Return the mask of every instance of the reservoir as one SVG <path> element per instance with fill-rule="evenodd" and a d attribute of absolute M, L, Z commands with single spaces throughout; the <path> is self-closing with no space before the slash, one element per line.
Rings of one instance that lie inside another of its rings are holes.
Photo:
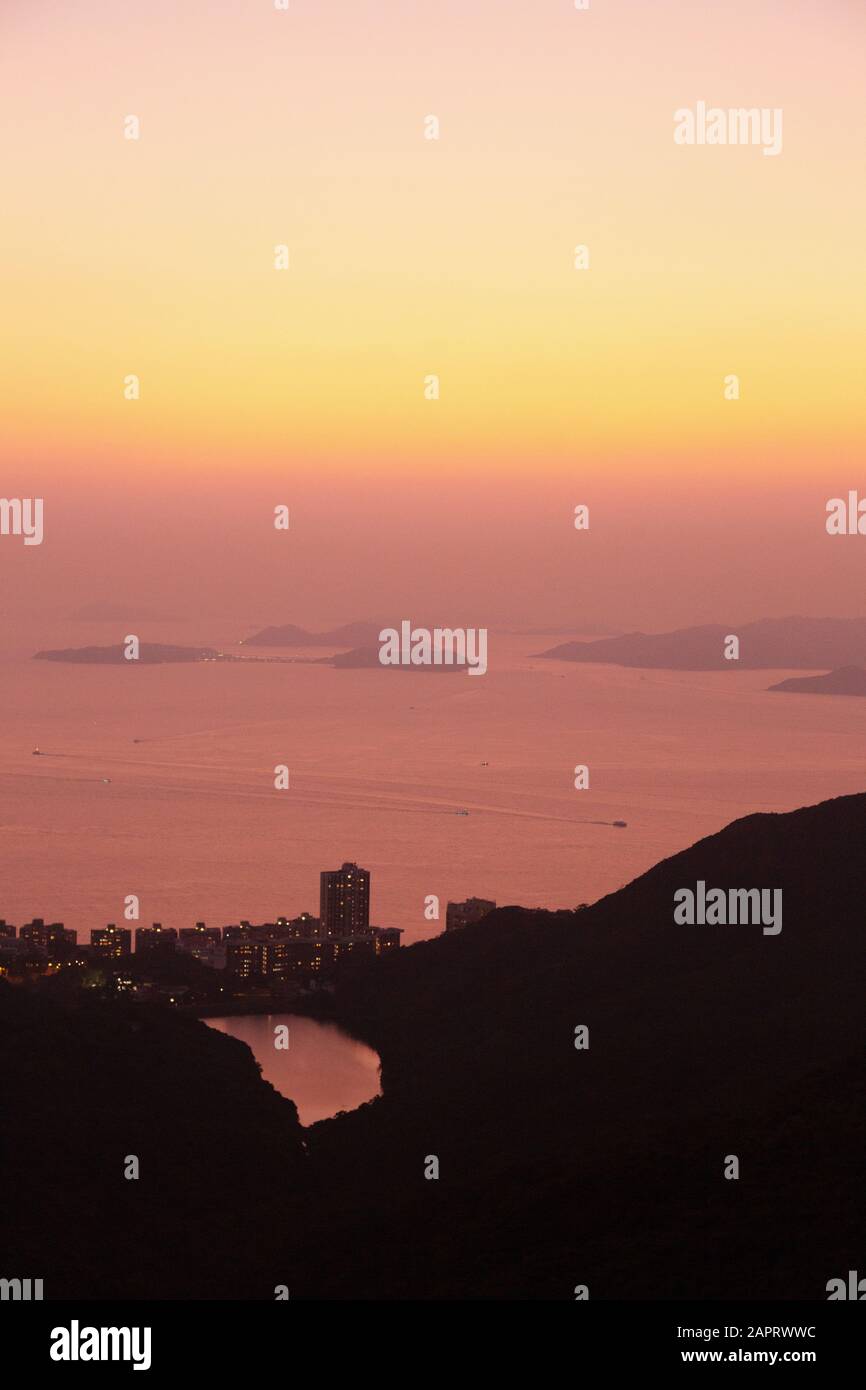
<path fill-rule="evenodd" d="M 253 1053 L 263 1076 L 279 1093 L 295 1102 L 301 1124 L 305 1126 L 335 1115 L 342 1110 L 352 1110 L 380 1094 L 379 1073 L 380 1058 L 372 1049 L 349 1036 L 333 1023 L 320 1021 L 301 1015 L 285 1013 L 269 1015 L 260 1014 L 204 1019 L 208 1025 L 247 1044 Z M 277 1048 L 275 1044 L 282 1026 L 288 1029 L 289 1048 Z"/>

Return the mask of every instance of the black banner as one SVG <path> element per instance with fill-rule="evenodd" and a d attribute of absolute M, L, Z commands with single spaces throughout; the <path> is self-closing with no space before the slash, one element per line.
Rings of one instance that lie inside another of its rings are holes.
<path fill-rule="evenodd" d="M 563 1354 L 572 1370 L 665 1372 L 673 1367 L 703 1365 L 809 1365 L 821 1371 L 854 1371 L 862 1358 L 865 1322 L 860 1306 L 841 1302 L 696 1303 L 598 1302 L 578 1302 L 567 1311 L 510 1304 L 508 1310 L 480 1304 L 398 1304 L 389 1314 L 390 1325 L 420 1339 L 427 1375 L 441 1362 L 443 1369 L 454 1369 L 455 1347 L 443 1330 L 461 1331 L 493 1355 L 538 1357 L 540 1366 Z M 57 1378 L 110 1371 L 161 1377 L 179 1372 L 221 1376 L 263 1374 L 270 1364 L 291 1373 L 300 1352 L 321 1356 L 332 1371 L 342 1355 L 356 1363 L 361 1345 L 352 1336 L 356 1315 L 359 1334 L 369 1330 L 370 1307 L 354 1312 L 345 1304 L 328 1306 L 323 1327 L 323 1304 L 289 1300 L 271 1303 L 3 1303 L 0 1318 L 7 1353 L 14 1347 L 23 1372 L 49 1372 Z M 540 1316 L 544 1341 L 537 1343 Z M 334 1337 L 335 1319 L 344 1333 Z"/>

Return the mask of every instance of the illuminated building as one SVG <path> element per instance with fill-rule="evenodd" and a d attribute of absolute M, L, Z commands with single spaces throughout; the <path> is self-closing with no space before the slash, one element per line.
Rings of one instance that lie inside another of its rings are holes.
<path fill-rule="evenodd" d="M 353 863 L 344 863 L 339 871 L 323 871 L 320 875 L 320 919 L 323 932 L 330 937 L 350 937 L 364 935 L 369 929 L 370 873 Z"/>
<path fill-rule="evenodd" d="M 91 931 L 90 947 L 92 953 L 102 958 L 118 958 L 131 952 L 132 946 L 132 936 L 130 928 L 119 928 L 114 924 L 110 924 L 104 928 L 96 928 Z"/>
<path fill-rule="evenodd" d="M 66 955 L 77 942 L 77 932 L 73 929 L 66 929 L 62 923 L 46 924 L 43 919 L 34 918 L 32 922 L 22 926 L 17 940 L 39 950 L 43 951 L 50 957 Z M 16 941 L 16 927 L 2 919 L 0 923 L 0 941 Z"/>

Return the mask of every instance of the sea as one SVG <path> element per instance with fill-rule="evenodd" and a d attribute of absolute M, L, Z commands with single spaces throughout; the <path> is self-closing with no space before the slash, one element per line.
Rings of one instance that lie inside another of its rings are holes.
<path fill-rule="evenodd" d="M 772 693 L 766 688 L 792 671 L 673 672 L 574 664 L 538 658 L 562 636 L 490 634 L 486 675 L 393 669 L 336 669 L 316 662 L 326 651 L 223 647 L 238 654 L 292 656 L 292 662 L 96 666 L 37 661 L 24 651 L 0 660 L 0 917 L 19 925 L 37 916 L 78 929 L 80 941 L 104 924 L 223 925 L 319 911 L 319 873 L 351 860 L 371 871 L 371 921 L 403 930 L 404 945 L 444 930 L 446 902 L 473 896 L 529 907 L 570 908 L 610 893 L 660 860 L 752 812 L 780 812 L 866 788 L 866 699 Z M 124 917 L 130 894 L 139 900 L 138 922 Z M 588 768 L 588 788 L 575 788 L 577 767 Z M 219 635 L 198 632 L 196 641 L 220 646 Z M 84 631 L 72 645 L 107 640 Z M 278 769 L 288 768 L 288 787 L 277 789 Z"/>

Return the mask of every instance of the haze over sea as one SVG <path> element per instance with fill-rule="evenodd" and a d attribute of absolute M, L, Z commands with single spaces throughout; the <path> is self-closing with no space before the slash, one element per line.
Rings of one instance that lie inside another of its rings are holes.
<path fill-rule="evenodd" d="M 403 928 L 407 943 L 442 931 L 446 901 L 476 894 L 504 904 L 568 908 L 599 898 L 662 859 L 746 813 L 788 809 L 864 788 L 866 700 L 771 694 L 765 689 L 789 671 L 667 672 L 543 661 L 531 657 L 563 636 L 505 636 L 492 631 L 487 675 L 333 669 L 322 665 L 226 664 L 95 666 L 35 662 L 21 653 L 0 662 L 0 843 L 3 859 L 0 915 L 18 925 L 36 915 L 77 928 L 80 941 L 105 922 L 122 923 L 125 896 L 139 895 L 142 923 L 225 925 L 318 911 L 318 872 L 353 859 L 372 871 L 372 921 Z M 217 631 L 167 624 L 143 639 L 230 647 Z M 66 631 L 61 646 L 118 642 L 117 624 L 89 623 Z M 321 657 L 325 652 L 239 648 L 241 654 Z M 424 901 L 432 893 L 441 898 L 441 921 L 425 921 Z M 575 764 L 590 766 L 590 790 L 573 789 Z M 272 786 L 277 763 L 291 769 L 287 792 Z"/>

